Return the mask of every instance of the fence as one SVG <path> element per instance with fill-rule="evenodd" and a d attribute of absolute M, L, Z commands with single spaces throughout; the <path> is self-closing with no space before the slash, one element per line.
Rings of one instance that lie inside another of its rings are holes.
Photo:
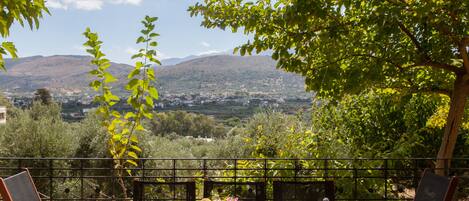
<path fill-rule="evenodd" d="M 167 159 L 145 158 L 139 160 L 139 166 L 132 169 L 132 175 L 126 175 L 124 179 L 129 198 L 132 194 L 133 180 L 167 182 L 180 182 L 195 181 L 197 190 L 196 197 L 201 200 L 203 196 L 202 187 L 205 181 L 224 181 L 233 183 L 250 182 L 266 182 L 266 200 L 272 200 L 274 192 L 272 186 L 274 181 L 306 182 L 311 181 L 333 181 L 335 185 L 335 200 L 411 200 L 423 170 L 431 167 L 435 159 L 427 158 L 381 159 Z M 40 192 L 46 195 L 44 200 L 125 200 L 115 172 L 113 159 L 99 158 L 0 158 L 0 177 L 6 177 L 16 173 L 23 168 L 29 169 Z M 458 158 L 452 160 L 451 166 L 447 163 L 445 170 L 449 175 L 456 175 L 460 177 L 458 196 L 460 200 L 465 200 L 469 192 L 469 159 Z"/>

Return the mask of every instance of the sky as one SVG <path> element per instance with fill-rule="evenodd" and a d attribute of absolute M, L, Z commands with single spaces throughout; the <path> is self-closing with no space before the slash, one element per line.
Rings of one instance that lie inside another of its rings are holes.
<path fill-rule="evenodd" d="M 140 22 L 146 14 L 160 18 L 156 23 L 156 31 L 161 35 L 157 40 L 159 44 L 157 48 L 160 59 L 185 57 L 191 55 L 201 55 L 210 53 L 225 52 L 247 41 L 249 37 L 239 33 L 231 33 L 231 31 L 223 31 L 219 29 L 207 29 L 200 26 L 202 17 L 191 17 L 187 11 L 189 6 L 195 4 L 198 0 L 47 0 L 46 4 L 50 10 L 51 15 L 46 14 L 40 22 L 39 30 L 31 30 L 27 27 L 22 27 L 16 24 L 11 27 L 11 35 L 5 40 L 15 42 L 20 57 L 40 55 L 46 56 L 55 55 L 87 55 L 82 45 L 86 41 L 82 34 L 88 26 L 93 32 L 97 32 L 104 43 L 103 50 L 109 59 L 114 62 L 132 64 L 130 56 L 142 47 L 135 44 L 136 39 L 142 26 Z"/>

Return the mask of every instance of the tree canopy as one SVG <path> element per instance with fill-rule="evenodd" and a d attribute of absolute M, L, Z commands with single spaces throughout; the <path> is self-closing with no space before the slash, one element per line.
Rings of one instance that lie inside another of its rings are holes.
<path fill-rule="evenodd" d="M 1 10 L 0 11 L 0 34 L 2 38 L 8 37 L 10 34 L 10 28 L 14 22 L 18 22 L 23 27 L 26 23 L 31 29 L 39 27 L 39 19 L 43 17 L 43 13 L 49 13 L 44 0 L 2 0 L 0 3 Z M 13 43 L 5 41 L 0 45 L 0 70 L 6 70 L 4 65 L 4 61 L 3 56 L 9 54 L 13 58 L 17 58 L 17 51 Z"/>
<path fill-rule="evenodd" d="M 241 55 L 268 50 L 273 50 L 272 58 L 278 61 L 278 67 L 291 72 L 299 73 L 305 77 L 307 89 L 316 91 L 319 96 L 339 98 L 346 94 L 355 94 L 370 87 L 391 88 L 410 93 L 439 93 L 451 96 L 451 108 L 449 112 L 444 138 L 438 156 L 440 158 L 451 158 L 453 151 L 458 129 L 461 123 L 464 107 L 469 91 L 467 79 L 469 71 L 469 57 L 467 53 L 467 45 L 469 41 L 469 27 L 468 14 L 469 2 L 460 0 L 450 1 L 436 0 L 422 1 L 400 0 L 280 0 L 276 1 L 266 0 L 249 1 L 237 0 L 204 0 L 204 3 L 197 3 L 189 8 L 191 15 L 203 15 L 202 27 L 213 28 L 230 29 L 234 32 L 241 30 L 246 34 L 252 35 L 252 39 L 238 48 Z M 444 167 L 440 162 L 439 167 Z"/>

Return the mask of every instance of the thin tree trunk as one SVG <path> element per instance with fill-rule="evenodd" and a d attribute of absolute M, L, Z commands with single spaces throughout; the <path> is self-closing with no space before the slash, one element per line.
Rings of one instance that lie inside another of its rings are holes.
<path fill-rule="evenodd" d="M 457 140 L 459 127 L 460 127 L 464 113 L 464 110 L 467 98 L 469 94 L 469 85 L 467 79 L 463 76 L 458 75 L 455 81 L 454 85 L 454 89 L 452 95 L 451 94 L 450 109 L 448 115 L 443 137 L 440 149 L 438 153 L 436 167 L 436 173 L 440 175 L 445 175 L 445 168 L 449 168 Z"/>

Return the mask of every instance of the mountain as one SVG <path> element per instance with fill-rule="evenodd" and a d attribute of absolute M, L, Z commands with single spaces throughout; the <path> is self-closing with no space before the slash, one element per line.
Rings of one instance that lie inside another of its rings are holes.
<path fill-rule="evenodd" d="M 240 56 L 238 55 L 233 55 L 233 49 L 228 49 L 230 50 L 222 51 L 216 51 L 204 53 L 196 55 L 190 55 L 185 57 L 177 58 L 172 58 L 162 59 L 161 61 L 162 65 L 168 66 L 169 65 L 174 65 L 187 61 L 195 59 L 207 57 L 212 56 L 222 55 L 229 56 Z M 260 52 L 259 54 L 253 53 L 254 56 L 270 56 L 272 55 L 272 51 L 271 50 L 267 50 L 267 51 Z"/>
<path fill-rule="evenodd" d="M 284 72 L 275 68 L 277 63 L 267 56 L 249 56 L 245 57 L 222 55 L 216 55 L 192 59 L 174 65 L 156 67 L 157 81 L 162 95 L 202 93 L 200 94 L 220 94 L 242 92 L 257 93 L 269 95 L 298 96 L 304 96 L 304 79 L 297 75 Z M 86 56 L 58 55 L 45 57 L 41 56 L 29 57 L 6 61 L 7 72 L 0 72 L 0 89 L 12 92 L 32 91 L 38 88 L 46 87 L 55 92 L 62 92 L 75 91 L 81 92 L 89 90 L 88 84 L 92 78 L 87 73 L 94 67 L 90 65 L 91 57 Z M 125 64 L 112 63 L 109 71 L 121 80 L 115 88 L 120 88 L 124 85 L 126 76 L 132 67 Z"/>
<path fill-rule="evenodd" d="M 45 57 L 41 56 L 26 57 L 13 60 L 9 59 L 6 59 L 6 64 L 7 72 L 0 72 L 0 88 L 18 91 L 32 91 L 38 88 L 46 87 L 53 91 L 80 90 L 86 90 L 90 81 L 92 78 L 87 72 L 94 68 L 89 64 L 92 58 L 88 56 L 62 55 L 57 55 L 55 56 L 49 56 Z M 111 63 L 110 72 L 119 77 L 124 77 L 126 72 L 132 68 L 131 66 L 124 64 Z"/>
<path fill-rule="evenodd" d="M 293 96 L 304 95 L 304 79 L 297 75 L 276 69 L 276 62 L 269 57 L 265 56 L 246 56 L 246 57 L 222 55 L 217 55 L 190 60 L 170 67 L 161 67 L 157 72 L 157 77 L 163 93 L 165 92 L 174 93 L 192 93 L 196 92 L 217 94 L 241 92 L 260 93 L 275 95 L 284 95 Z"/>

